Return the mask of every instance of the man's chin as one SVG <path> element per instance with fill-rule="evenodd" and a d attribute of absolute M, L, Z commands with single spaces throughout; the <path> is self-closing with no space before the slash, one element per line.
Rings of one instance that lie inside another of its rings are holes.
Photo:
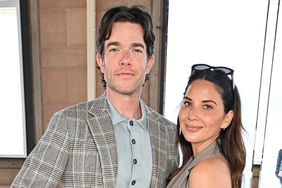
<path fill-rule="evenodd" d="M 122 86 L 124 87 L 114 88 L 110 89 L 116 93 L 120 94 L 121 95 L 131 96 L 141 93 L 141 89 L 134 88 L 128 87 Z"/>

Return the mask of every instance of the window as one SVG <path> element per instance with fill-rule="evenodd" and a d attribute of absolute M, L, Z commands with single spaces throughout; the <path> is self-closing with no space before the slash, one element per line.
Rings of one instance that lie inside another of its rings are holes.
<path fill-rule="evenodd" d="M 27 105 L 31 98 L 31 91 L 25 92 L 31 79 L 28 79 L 26 72 L 27 68 L 29 68 L 28 63 L 24 66 L 22 51 L 22 37 L 20 4 L 19 0 L 0 0 L 0 22 L 1 26 L 0 33 L 0 60 L 1 64 L 0 73 L 0 85 L 1 89 L 0 96 L 0 105 L 1 103 L 0 114 L 1 121 L 0 128 L 0 157 L 9 158 L 19 158 L 26 157 L 28 152 L 27 145 L 28 145 L 27 138 L 27 122 L 31 123 L 29 126 L 33 126 L 30 120 L 28 117 L 32 112 L 31 106 Z"/>

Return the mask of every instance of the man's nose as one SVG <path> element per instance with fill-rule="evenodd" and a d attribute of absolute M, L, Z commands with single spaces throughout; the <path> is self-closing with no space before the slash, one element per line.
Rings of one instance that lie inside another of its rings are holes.
<path fill-rule="evenodd" d="M 130 65 L 131 61 L 131 55 L 130 51 L 124 51 L 122 55 L 122 57 L 120 63 L 122 65 Z"/>

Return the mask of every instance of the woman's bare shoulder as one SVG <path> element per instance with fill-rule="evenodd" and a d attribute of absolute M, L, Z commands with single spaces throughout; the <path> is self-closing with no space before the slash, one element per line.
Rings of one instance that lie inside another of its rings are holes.
<path fill-rule="evenodd" d="M 189 176 L 189 188 L 203 187 L 203 188 L 207 187 L 212 188 L 231 188 L 231 179 L 230 172 L 228 167 L 228 163 L 224 159 L 217 157 L 212 157 L 214 158 L 207 159 L 202 161 L 193 168 Z"/>

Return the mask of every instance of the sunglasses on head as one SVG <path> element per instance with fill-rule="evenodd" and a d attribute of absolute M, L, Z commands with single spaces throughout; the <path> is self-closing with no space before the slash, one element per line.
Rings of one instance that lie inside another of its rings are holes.
<path fill-rule="evenodd" d="M 231 77 L 232 84 L 233 86 L 233 90 L 235 87 L 233 79 L 233 76 L 234 70 L 230 68 L 222 66 L 212 66 L 205 64 L 194 64 L 192 67 L 191 73 L 195 71 L 199 71 L 208 70 L 214 71 L 222 73 L 226 76 L 230 75 Z"/>

